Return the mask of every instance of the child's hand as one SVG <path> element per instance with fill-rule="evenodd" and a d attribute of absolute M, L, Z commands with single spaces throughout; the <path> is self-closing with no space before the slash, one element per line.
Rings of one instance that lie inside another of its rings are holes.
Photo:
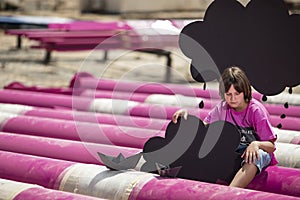
<path fill-rule="evenodd" d="M 182 117 L 186 120 L 187 120 L 188 112 L 186 109 L 181 109 L 177 111 L 173 114 L 172 120 L 174 124 L 175 123 L 176 125 L 178 117 L 184 116 Z"/>
<path fill-rule="evenodd" d="M 241 157 L 245 159 L 245 162 L 250 164 L 255 162 L 258 158 L 259 160 L 259 146 L 258 141 L 254 141 L 252 142 L 251 142 L 245 151 L 242 155 Z"/>

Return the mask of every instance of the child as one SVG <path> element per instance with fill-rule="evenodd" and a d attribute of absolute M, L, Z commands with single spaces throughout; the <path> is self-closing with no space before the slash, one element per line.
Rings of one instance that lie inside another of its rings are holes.
<path fill-rule="evenodd" d="M 219 93 L 223 100 L 210 111 L 208 115 L 204 120 L 204 124 L 209 124 L 215 121 L 222 120 L 228 121 L 236 126 L 241 134 L 241 140 L 237 152 L 241 154 L 241 156 L 244 160 L 242 166 L 233 179 L 229 186 L 245 188 L 252 180 L 256 174 L 260 173 L 263 169 L 269 165 L 274 165 L 278 163 L 274 155 L 276 137 L 269 121 L 269 114 L 260 102 L 252 98 L 251 90 L 251 86 L 245 73 L 239 67 L 230 67 L 225 69 L 221 77 L 221 81 L 219 85 Z M 181 116 L 186 120 L 188 113 L 186 109 L 181 109 L 174 113 L 172 121 L 176 123 L 179 116 Z"/>

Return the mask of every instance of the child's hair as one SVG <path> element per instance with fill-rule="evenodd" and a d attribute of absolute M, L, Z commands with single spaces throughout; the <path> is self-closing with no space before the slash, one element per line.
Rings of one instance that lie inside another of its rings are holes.
<path fill-rule="evenodd" d="M 249 81 L 244 71 L 240 69 L 240 68 L 236 66 L 234 66 L 226 68 L 222 74 L 221 79 L 219 86 L 219 94 L 223 100 L 225 100 L 224 95 L 230 88 L 232 84 L 233 86 L 237 92 L 241 93 L 242 91 L 244 94 L 244 99 L 247 103 L 248 102 L 251 100 L 252 96 L 251 86 Z"/>

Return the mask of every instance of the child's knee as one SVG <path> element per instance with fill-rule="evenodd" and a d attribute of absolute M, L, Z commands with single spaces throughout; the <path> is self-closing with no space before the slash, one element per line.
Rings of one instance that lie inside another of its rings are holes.
<path fill-rule="evenodd" d="M 255 164 L 258 169 L 258 174 L 265 168 L 269 165 L 271 161 L 271 157 L 270 154 L 260 149 L 259 150 L 259 159 L 256 160 Z"/>

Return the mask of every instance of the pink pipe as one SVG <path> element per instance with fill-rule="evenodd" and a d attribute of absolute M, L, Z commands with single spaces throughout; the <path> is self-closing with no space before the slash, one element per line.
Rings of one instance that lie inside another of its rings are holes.
<path fill-rule="evenodd" d="M 277 127 L 279 125 L 281 125 L 281 127 L 279 128 L 284 129 L 300 131 L 300 125 L 299 120 L 300 118 L 298 117 L 292 117 L 288 116 L 283 119 L 280 116 L 270 115 L 270 121 L 272 126 Z"/>
<path fill-rule="evenodd" d="M 267 200 L 298 199 L 298 197 L 287 196 L 274 193 L 269 193 L 258 191 L 242 189 L 238 188 L 215 184 L 211 184 L 202 182 L 197 182 L 189 180 L 185 180 L 158 178 L 154 178 L 147 182 L 138 183 L 134 188 L 130 195 L 129 200 L 143 200 L 148 199 L 155 200 L 159 200 L 163 199 L 168 200 L 178 200 L 182 199 L 197 200 L 205 200 L 209 199 L 214 200 L 230 200 L 234 199 L 261 200 Z M 271 186 L 266 185 L 265 187 L 259 189 L 264 189 Z"/>
<path fill-rule="evenodd" d="M 142 93 L 133 93 L 116 91 L 108 90 L 95 90 L 85 89 L 87 90 L 82 90 L 82 92 L 80 94 L 81 97 L 98 98 L 103 98 L 120 99 L 133 101 L 144 102 L 150 94 Z"/>
<path fill-rule="evenodd" d="M 245 198 L 262 199 L 266 197 L 273 199 L 298 199 L 291 196 L 283 196 L 278 194 L 255 191 L 229 187 L 221 185 L 205 183 L 198 181 L 170 178 L 155 178 L 141 179 L 134 184 L 133 190 L 130 194 L 129 199 L 210 199 L 215 196 L 215 199 L 235 199 L 233 198 L 241 199 Z M 12 180 L 34 183 L 45 187 L 57 189 L 59 188 L 61 181 L 73 166 L 75 163 L 65 161 L 19 154 L 8 152 L 0 151 L 0 160 L 2 161 L 0 167 L 0 177 Z M 300 196 L 298 188 L 299 184 L 300 170 L 288 168 L 270 167 L 275 169 L 267 171 L 269 177 L 273 177 L 274 182 L 264 179 L 260 176 L 257 177 L 257 180 L 265 184 L 258 184 L 258 188 L 264 191 L 269 190 L 269 187 L 277 186 L 281 186 L 279 190 L 275 193 L 283 193 L 286 195 Z M 78 180 L 82 182 L 78 184 L 83 186 L 83 180 L 88 179 L 94 180 L 96 177 L 80 177 L 79 174 Z M 88 170 L 91 165 L 82 165 L 84 169 Z M 93 191 L 97 194 L 102 194 L 98 191 Z M 279 179 L 284 175 L 285 179 Z M 283 187 L 288 184 L 288 188 Z M 114 173 L 109 173 L 113 176 L 114 176 Z M 84 185 L 89 185 L 86 182 Z M 4 162 L 8 160 L 11 162 Z M 49 180 L 52 184 L 48 183 Z"/>
<path fill-rule="evenodd" d="M 300 132 L 297 131 L 283 130 L 274 129 L 275 133 L 276 135 L 277 133 L 278 138 L 277 142 L 285 143 L 296 144 L 300 144 Z"/>
<path fill-rule="evenodd" d="M 300 197 L 300 192 L 299 188 L 300 184 L 300 170 L 295 168 L 289 168 L 283 167 L 273 166 L 267 168 L 249 184 L 247 188 L 255 190 L 262 190 L 268 192 L 294 196 Z"/>
<path fill-rule="evenodd" d="M 37 184 L 44 187 L 52 189 L 57 189 L 60 184 L 62 173 L 69 167 L 75 164 L 74 162 L 65 161 L 61 160 L 54 160 L 54 159 L 38 157 L 29 155 L 18 154 L 4 151 L 0 151 L 0 178 L 22 182 L 27 183 Z"/>
<path fill-rule="evenodd" d="M 16 196 L 13 200 L 38 200 L 42 200 L 40 199 L 47 200 L 72 200 L 102 200 L 99 198 L 89 196 L 76 194 L 54 190 L 47 189 L 43 188 L 31 188 L 22 192 Z"/>
<path fill-rule="evenodd" d="M 16 82 L 12 82 L 7 85 L 3 87 L 4 89 L 15 90 L 27 91 L 38 92 L 50 93 L 59 94 L 72 95 L 74 91 L 78 93 L 79 93 L 83 90 L 79 89 L 80 90 L 74 90 L 71 88 L 52 88 L 44 88 L 36 86 L 27 86 L 20 82 L 14 81 Z"/>
<path fill-rule="evenodd" d="M 137 154 L 141 152 L 141 149 L 132 148 L 101 144 L 87 143 L 75 141 L 58 139 L 43 137 L 31 136 L 1 132 L 0 133 L 0 150 L 32 155 L 65 160 L 76 162 L 86 163 L 93 164 L 103 164 L 103 163 L 96 152 L 100 152 L 112 156 L 118 156 L 120 152 L 126 157 L 132 156 Z"/>
<path fill-rule="evenodd" d="M 74 100 L 72 97 L 67 95 L 44 93 L 28 91 L 23 91 L 4 89 L 6 90 L 0 90 L 0 102 L 5 103 L 23 104 L 24 105 L 36 106 L 52 108 L 57 107 L 64 107 L 70 109 L 72 108 L 72 104 Z M 88 110 L 89 107 L 91 103 L 92 99 L 88 98 L 80 97 L 76 97 L 76 109 L 83 110 Z"/>
<path fill-rule="evenodd" d="M 285 105 L 271 104 L 267 104 L 265 103 L 263 104 L 267 110 L 270 114 L 271 115 L 279 115 L 285 114 L 286 116 L 295 117 L 300 117 L 300 106 L 289 106 L 288 109 L 283 106 Z"/>
<path fill-rule="evenodd" d="M 1 199 L 22 200 L 42 200 L 40 199 L 47 200 L 95 200 L 100 199 L 94 197 L 86 196 L 78 194 L 69 193 L 60 191 L 47 189 L 37 185 L 23 183 L 9 180 L 1 179 L 0 178 L 0 183 Z"/>
<path fill-rule="evenodd" d="M 100 98 L 104 98 L 119 99 L 124 100 L 135 101 L 143 103 L 153 104 L 170 105 L 170 104 L 174 99 L 178 98 L 177 103 L 178 105 L 186 103 L 178 97 L 173 95 L 164 95 L 164 101 L 156 100 L 149 101 L 149 98 L 153 97 L 157 94 L 139 93 L 132 93 L 119 91 L 103 90 L 94 90 L 86 89 L 81 91 L 79 96 L 83 97 L 87 97 L 95 99 Z M 220 99 L 214 99 L 202 98 L 202 96 L 200 100 L 198 96 L 196 100 L 196 97 L 186 97 L 190 99 L 189 100 L 193 101 L 194 105 L 190 104 L 183 107 L 199 108 L 199 105 L 202 100 L 203 102 L 203 108 L 206 109 L 210 109 L 212 108 L 220 102 Z"/>
<path fill-rule="evenodd" d="M 133 106 L 135 107 L 129 109 L 128 112 L 130 116 L 135 116 L 151 118 L 155 118 L 166 119 L 171 120 L 173 115 L 176 111 L 180 109 L 180 107 L 178 106 L 167 106 L 163 105 L 147 104 L 140 104 L 136 106 Z M 197 116 L 202 120 L 208 115 L 209 110 L 207 109 L 198 109 L 190 108 L 186 110 L 188 110 L 190 115 L 191 114 Z"/>
<path fill-rule="evenodd" d="M 88 89 L 87 88 L 95 90 L 103 90 L 120 91 L 134 93 L 163 94 L 167 94 L 171 95 L 176 94 L 180 94 L 188 96 L 196 97 L 215 98 L 219 98 L 218 91 L 214 90 L 205 90 L 198 88 L 192 86 L 190 87 L 186 85 L 159 83 L 137 82 L 123 81 L 108 79 L 97 79 L 93 77 L 85 75 L 85 77 L 82 77 L 82 74 L 76 74 L 71 82 L 70 87 L 84 89 L 82 88 Z"/>
<path fill-rule="evenodd" d="M 295 136 L 290 143 L 293 144 L 299 144 L 300 146 L 300 136 Z"/>
<path fill-rule="evenodd" d="M 68 120 L 73 120 L 77 121 L 97 123 L 104 124 L 108 124 L 122 126 L 126 126 L 139 128 L 152 129 L 161 130 L 165 130 L 169 122 L 168 120 L 159 119 L 153 118 L 149 118 L 134 116 L 117 115 L 101 113 L 82 112 L 80 111 L 64 110 L 63 112 L 59 110 L 43 108 L 38 108 L 36 107 L 31 110 L 27 111 L 21 114 L 28 116 L 44 117 Z"/>
<path fill-rule="evenodd" d="M 85 89 L 65 88 L 47 88 L 35 87 L 37 86 L 30 87 L 26 86 L 21 83 L 17 82 L 13 82 L 8 85 L 4 87 L 4 89 L 17 90 L 25 91 L 40 92 L 46 93 L 61 94 L 70 95 L 74 94 L 85 97 L 104 98 L 110 98 L 123 99 L 135 101 L 144 102 L 147 97 L 152 94 L 144 93 L 132 93 L 116 91 L 108 90 L 97 90 Z"/>
<path fill-rule="evenodd" d="M 51 30 L 52 29 L 69 30 L 73 31 L 92 30 L 130 30 L 133 28 L 129 25 L 128 25 L 126 21 L 114 21 L 110 22 L 96 21 L 72 21 L 74 22 L 66 23 L 54 23 L 48 24 L 48 28 Z"/>
<path fill-rule="evenodd" d="M 107 144 L 113 144 L 119 146 L 125 146 L 139 148 L 143 148 L 145 142 L 151 137 L 164 135 L 164 131 L 154 130 L 147 130 L 138 128 L 130 127 L 124 127 L 111 125 L 79 122 L 64 120 L 23 116 L 19 116 L 8 119 L 3 123 L 1 131 L 41 136 L 58 138 L 72 140 L 88 142 L 100 143 Z"/>

